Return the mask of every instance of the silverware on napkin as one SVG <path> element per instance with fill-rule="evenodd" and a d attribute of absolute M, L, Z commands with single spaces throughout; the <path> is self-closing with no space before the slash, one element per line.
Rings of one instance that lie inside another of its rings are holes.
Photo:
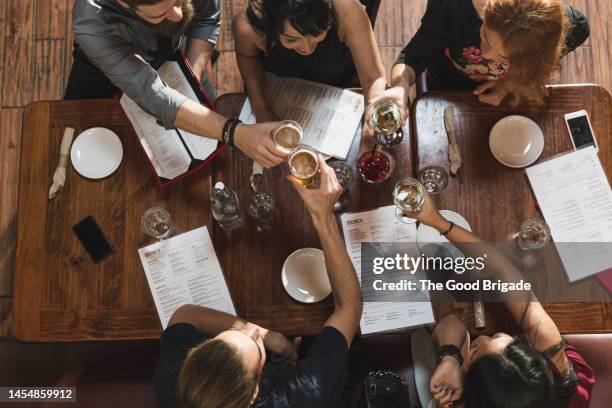
<path fill-rule="evenodd" d="M 55 198 L 62 192 L 66 179 L 66 170 L 70 148 L 74 137 L 75 129 L 69 127 L 65 129 L 61 144 L 59 163 L 53 177 L 53 183 L 49 191 L 49 199 Z"/>
<path fill-rule="evenodd" d="M 458 144 L 456 136 L 454 113 L 454 108 L 451 106 L 447 106 L 444 110 L 444 123 L 449 143 L 449 150 L 448 154 L 450 166 L 450 170 L 452 174 L 457 176 L 459 183 L 463 183 L 463 164 L 461 156 L 461 150 Z"/>

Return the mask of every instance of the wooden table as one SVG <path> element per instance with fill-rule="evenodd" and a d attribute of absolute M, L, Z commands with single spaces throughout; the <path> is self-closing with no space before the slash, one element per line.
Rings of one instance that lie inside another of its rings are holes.
<path fill-rule="evenodd" d="M 280 330 L 287 334 L 311 334 L 317 332 L 332 310 L 331 297 L 316 305 L 302 305 L 292 300 L 281 287 L 280 272 L 284 259 L 295 249 L 319 244 L 308 215 L 299 197 L 284 178 L 287 171 L 283 166 L 265 172 L 263 188 L 274 195 L 277 207 L 272 228 L 264 233 L 257 232 L 248 218 L 246 227 L 229 233 L 212 226 L 208 197 L 212 182 L 221 180 L 237 191 L 243 205 L 247 203 L 252 162 L 234 149 L 226 149 L 208 166 L 197 173 L 163 190 L 157 186 L 117 103 L 113 101 L 37 102 L 25 110 L 19 196 L 17 259 L 14 296 L 14 334 L 18 339 L 32 341 L 105 340 L 159 337 L 161 328 L 136 250 L 149 242 L 137 224 L 145 208 L 158 205 L 168 209 L 175 219 L 179 230 L 186 231 L 202 225 L 208 225 L 236 307 L 240 316 L 272 329 Z M 366 185 L 356 176 L 346 196 L 343 211 L 360 211 L 391 204 L 393 182 L 401 175 L 412 175 L 414 169 L 427 164 L 445 164 L 446 142 L 441 117 L 442 108 L 452 100 L 458 114 L 466 115 L 459 125 L 459 136 L 464 142 L 468 117 L 479 119 L 472 135 L 487 134 L 492 123 L 509 112 L 481 105 L 468 94 L 432 94 L 417 99 L 414 111 L 419 124 L 414 136 L 421 144 L 418 150 L 413 149 L 410 137 L 392 150 L 397 163 L 391 179 L 378 185 Z M 123 141 L 125 158 L 117 173 L 105 180 L 94 182 L 83 179 L 70 168 L 65 191 L 57 202 L 48 202 L 47 193 L 57 159 L 61 137 L 65 126 L 75 127 L 77 132 L 93 126 L 105 126 L 115 131 Z M 494 165 L 496 170 L 510 171 L 485 159 L 489 151 L 477 144 L 467 146 L 463 142 L 464 158 L 468 164 L 479 154 L 477 162 L 466 167 L 466 184 L 460 189 L 452 182 L 442 196 L 442 206 L 463 213 L 486 239 L 502 239 L 500 230 L 485 214 L 497 213 L 482 200 L 482 214 L 464 201 L 469 188 L 503 206 L 506 232 L 516 228 L 515 221 L 530 213 L 532 205 L 512 206 L 476 182 L 478 172 L 469 166 Z M 601 145 L 611 129 L 610 96 L 599 87 L 555 88 L 547 113 L 534 116 L 540 125 L 550 123 L 563 130 L 561 113 L 586 108 L 589 112 Z M 576 318 L 575 305 L 558 304 L 547 307 L 564 332 L 592 332 L 612 330 L 612 309 L 608 303 L 580 305 L 580 318 Z M 97 265 L 92 264 L 70 227 L 88 215 L 93 215 L 116 250 L 112 257 Z M 507 328 L 507 318 L 499 304 L 487 308 L 487 331 Z M 469 325 L 472 314 L 471 305 L 459 304 L 436 306 L 438 317 L 450 312 L 459 313 Z M 227 115 L 236 115 L 244 95 L 233 95 L 223 99 L 216 108 Z M 349 163 L 356 163 L 359 142 L 356 138 L 349 154 Z M 531 193 L 520 190 L 516 197 L 533 200 Z M 551 143 L 546 144 L 545 156 L 552 154 Z M 601 159 L 609 165 L 610 150 Z"/>
<path fill-rule="evenodd" d="M 411 114 L 411 120 L 415 150 L 415 174 L 427 165 L 440 165 L 448 169 L 448 143 L 443 120 L 444 107 L 454 105 L 457 132 L 464 165 L 464 183 L 460 184 L 451 176 L 448 186 L 437 199 L 439 208 L 457 211 L 469 221 L 474 231 L 488 241 L 502 242 L 511 241 L 522 221 L 531 218 L 542 218 L 537 209 L 536 202 L 523 169 L 511 169 L 500 164 L 492 155 L 489 148 L 488 137 L 490 130 L 499 119 L 510 114 L 520 114 L 533 119 L 543 130 L 545 141 L 544 151 L 539 161 L 573 149 L 562 114 L 583 109 L 587 110 L 600 147 L 599 156 L 609 179 L 612 180 L 612 107 L 610 94 L 604 89 L 595 85 L 550 86 L 550 98 L 545 106 L 537 110 L 530 110 L 524 107 L 492 107 L 482 104 L 469 92 L 428 92 L 415 100 Z M 571 285 L 572 291 L 579 291 L 585 295 L 584 299 L 599 299 L 594 303 L 554 303 L 544 305 L 562 331 L 567 333 L 612 331 L 612 304 L 609 296 L 594 276 Z M 514 327 L 502 304 L 488 303 L 487 308 L 487 332 L 506 330 L 512 331 Z M 470 306 L 465 304 L 447 305 L 438 308 L 439 315 L 452 311 L 460 313 L 469 326 L 473 328 L 473 314 Z M 562 291 L 570 286 L 561 271 L 555 289 Z"/>

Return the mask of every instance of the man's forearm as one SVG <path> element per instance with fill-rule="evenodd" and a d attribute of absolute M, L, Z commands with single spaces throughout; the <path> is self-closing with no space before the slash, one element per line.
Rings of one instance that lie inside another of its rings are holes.
<path fill-rule="evenodd" d="M 360 288 L 356 273 L 347 252 L 336 222 L 333 214 L 329 214 L 321 217 L 313 217 L 313 222 L 316 229 L 323 248 L 328 273 L 332 290 L 334 294 L 336 305 L 340 307 L 345 307 L 349 305 L 361 305 L 361 295 Z"/>
<path fill-rule="evenodd" d="M 181 106 L 176 116 L 175 122 L 175 126 L 180 129 L 187 131 L 191 133 L 219 140 L 221 137 L 222 130 L 227 118 L 191 100 L 186 100 Z"/>
<path fill-rule="evenodd" d="M 194 38 L 190 38 L 186 50 L 187 58 L 191 65 L 195 75 L 199 81 L 205 71 L 211 55 L 214 49 L 214 45 L 210 42 Z"/>

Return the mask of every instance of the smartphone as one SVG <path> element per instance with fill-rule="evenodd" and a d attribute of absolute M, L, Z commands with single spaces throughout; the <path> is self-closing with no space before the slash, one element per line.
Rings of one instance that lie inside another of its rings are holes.
<path fill-rule="evenodd" d="M 564 115 L 566 123 L 574 149 L 577 150 L 589 146 L 593 146 L 598 152 L 598 147 L 592 127 L 586 110 L 576 111 L 578 112 L 569 113 Z"/>
<path fill-rule="evenodd" d="M 112 253 L 112 247 L 106 239 L 104 235 L 95 221 L 92 216 L 88 216 L 73 227 L 73 231 L 90 256 L 94 264 L 99 262 Z"/>

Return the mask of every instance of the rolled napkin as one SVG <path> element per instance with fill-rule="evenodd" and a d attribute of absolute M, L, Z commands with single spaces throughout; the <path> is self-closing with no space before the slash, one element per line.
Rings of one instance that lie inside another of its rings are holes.
<path fill-rule="evenodd" d="M 445 127 L 449 142 L 449 147 L 448 154 L 450 165 L 450 170 L 452 174 L 457 174 L 462 165 L 462 160 L 460 148 L 457 141 L 456 134 L 454 116 L 454 108 L 451 106 L 447 106 L 444 110 L 444 121 Z"/>
<path fill-rule="evenodd" d="M 70 148 L 74 137 L 75 129 L 66 127 L 62 140 L 60 151 L 60 157 L 58 166 L 53 177 L 53 183 L 49 191 L 49 200 L 54 198 L 62 191 L 66 178 L 66 170 Z"/>
<path fill-rule="evenodd" d="M 250 177 L 250 182 L 251 188 L 254 192 L 258 192 L 259 186 L 261 182 L 263 175 L 263 166 L 258 163 L 255 161 L 253 161 L 252 173 Z"/>

